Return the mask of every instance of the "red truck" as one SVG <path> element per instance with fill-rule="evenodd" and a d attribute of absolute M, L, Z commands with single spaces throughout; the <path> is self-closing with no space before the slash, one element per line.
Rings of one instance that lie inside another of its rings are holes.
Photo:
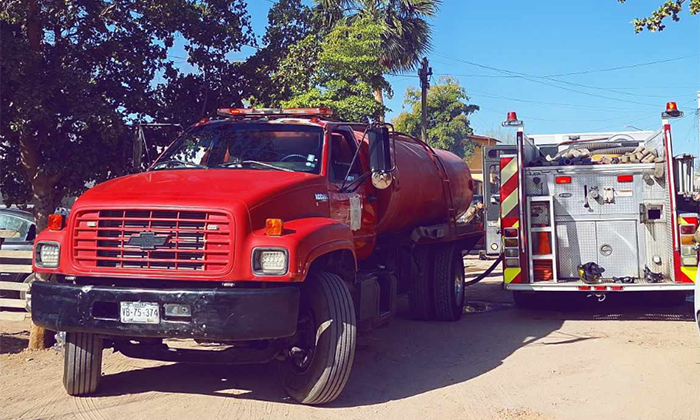
<path fill-rule="evenodd" d="M 265 363 L 277 360 L 281 381 L 291 397 L 304 404 L 322 404 L 335 400 L 344 388 L 352 368 L 357 332 L 383 325 L 396 311 L 397 297 L 408 293 L 410 312 L 413 318 L 455 321 L 461 318 L 464 299 L 463 253 L 482 237 L 483 229 L 456 222 L 467 209 L 473 195 L 473 182 L 465 162 L 451 153 L 433 149 L 417 139 L 393 131 L 391 126 L 334 121 L 329 109 L 226 109 L 219 109 L 217 118 L 190 126 L 144 173 L 117 178 L 92 188 L 77 200 L 69 217 L 51 216 L 48 227 L 36 239 L 34 268 L 43 278 L 32 285 L 32 316 L 34 323 L 54 331 L 66 331 L 64 386 L 70 395 L 94 394 L 100 381 L 102 349 L 111 347 L 129 357 L 170 361 L 220 363 Z M 168 338 L 194 339 L 199 343 L 220 343 L 221 351 L 168 347 Z"/>

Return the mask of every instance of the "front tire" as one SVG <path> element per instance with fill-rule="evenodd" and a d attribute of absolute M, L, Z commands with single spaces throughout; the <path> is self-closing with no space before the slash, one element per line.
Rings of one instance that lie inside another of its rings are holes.
<path fill-rule="evenodd" d="M 101 372 L 103 343 L 102 339 L 94 334 L 84 333 L 68 332 L 66 335 L 65 350 L 64 371 L 63 383 L 68 394 L 74 396 L 80 396 L 92 394 L 97 390 L 101 377 Z"/>
<path fill-rule="evenodd" d="M 287 359 L 279 364 L 280 376 L 287 393 L 297 401 L 304 404 L 315 405 L 329 403 L 338 397 L 346 385 L 353 363 L 356 344 L 356 321 L 352 297 L 344 281 L 337 275 L 325 272 L 319 272 L 307 279 L 302 290 L 298 331 L 299 341 L 288 353 Z"/>
<path fill-rule="evenodd" d="M 446 245 L 435 250 L 434 257 L 434 271 L 433 275 L 434 295 L 435 319 L 442 321 L 456 321 L 462 318 L 465 298 L 465 288 L 464 283 L 465 271 L 463 259 L 461 251 L 458 247 L 451 245 Z"/>

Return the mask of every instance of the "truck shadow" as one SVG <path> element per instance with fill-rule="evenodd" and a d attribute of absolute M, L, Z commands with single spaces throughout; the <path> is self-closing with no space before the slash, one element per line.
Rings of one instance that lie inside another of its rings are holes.
<path fill-rule="evenodd" d="M 641 321 L 677 321 L 694 322 L 692 301 L 679 302 L 665 301 L 666 296 L 662 292 L 657 294 L 647 293 L 609 294 L 605 300 L 600 302 L 594 297 L 588 297 L 581 293 L 558 293 L 556 298 L 542 300 L 538 302 L 538 309 L 525 311 L 530 315 L 538 318 L 549 317 L 556 317 L 567 320 L 613 320 L 626 321 L 630 320 Z"/>
<path fill-rule="evenodd" d="M 344 393 L 329 407 L 353 407 L 379 404 L 403 399 L 471 380 L 498 368 L 515 351 L 529 345 L 562 345 L 597 339 L 594 335 L 579 336 L 559 331 L 566 320 L 672 320 L 689 321 L 693 319 L 691 304 L 671 307 L 649 305 L 648 301 L 633 299 L 611 299 L 601 303 L 581 296 L 573 296 L 546 303 L 538 310 L 517 310 L 511 301 L 482 300 L 469 302 L 463 319 L 456 323 L 422 322 L 406 319 L 406 302 L 401 302 L 399 315 L 389 326 L 360 336 L 352 373 Z M 275 364 L 238 366 L 217 366 L 174 364 L 143 368 L 104 375 L 101 396 L 156 392 L 197 394 L 282 403 L 294 403 L 286 394 L 277 379 L 277 371 Z"/>
<path fill-rule="evenodd" d="M 353 370 L 346 388 L 338 400 L 330 404 L 331 407 L 351 407 L 378 404 L 393 400 L 399 400 L 473 379 L 499 367 L 515 350 L 548 336 L 561 327 L 563 321 L 558 319 L 535 319 L 512 310 L 512 306 L 499 303 L 474 306 L 477 311 L 465 315 L 461 321 L 454 323 L 422 322 L 405 319 L 406 305 L 402 302 L 400 315 L 388 326 L 360 336 Z M 274 364 L 251 366 L 203 366 L 172 364 L 126 371 L 104 376 L 99 396 L 103 396 L 160 392 L 210 395 L 284 403 L 292 403 L 277 380 L 277 370 Z M 562 336 L 553 341 L 587 340 L 592 338 Z M 485 307 L 489 312 L 477 312 Z"/>

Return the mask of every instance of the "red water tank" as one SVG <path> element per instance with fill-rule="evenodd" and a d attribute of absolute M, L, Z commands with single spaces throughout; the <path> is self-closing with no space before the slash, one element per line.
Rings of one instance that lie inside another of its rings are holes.
<path fill-rule="evenodd" d="M 395 150 L 396 168 L 392 185 L 388 188 L 379 192 L 377 207 L 378 214 L 377 235 L 411 230 L 417 227 L 446 222 L 448 218 L 449 199 L 446 194 L 450 188 L 452 197 L 452 206 L 458 217 L 467 210 L 472 200 L 474 184 L 467 164 L 459 157 L 447 151 L 436 150 L 437 157 L 423 144 L 417 140 L 404 135 L 396 135 L 393 143 Z M 450 183 L 443 183 L 445 174 Z"/>

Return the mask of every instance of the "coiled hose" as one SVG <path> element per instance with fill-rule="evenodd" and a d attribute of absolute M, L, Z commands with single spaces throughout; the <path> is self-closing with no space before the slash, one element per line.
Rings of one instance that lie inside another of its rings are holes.
<path fill-rule="evenodd" d="M 594 154 L 598 155 L 615 154 L 622 154 L 632 152 L 636 150 L 638 148 L 634 147 L 615 147 L 613 148 L 609 148 L 597 150 Z"/>
<path fill-rule="evenodd" d="M 502 260 L 503 256 L 502 253 L 493 263 L 490 267 L 481 274 L 474 279 L 465 282 L 464 285 L 466 287 L 471 286 L 476 284 L 488 276 L 489 276 Z"/>

